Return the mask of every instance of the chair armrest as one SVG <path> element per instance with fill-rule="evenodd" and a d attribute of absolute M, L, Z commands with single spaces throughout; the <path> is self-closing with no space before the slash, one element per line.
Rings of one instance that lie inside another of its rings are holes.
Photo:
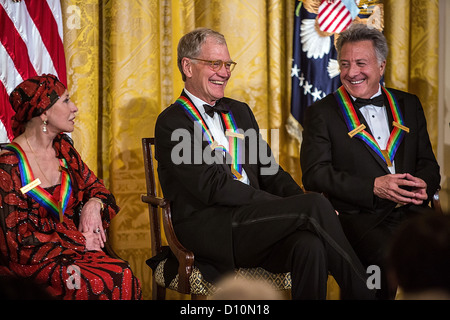
<path fill-rule="evenodd" d="M 191 274 L 193 270 L 194 260 L 194 253 L 187 249 L 181 244 L 176 236 L 172 223 L 170 206 L 168 202 L 163 211 L 163 223 L 164 229 L 169 246 L 173 251 L 179 263 L 178 271 L 179 277 L 179 291 L 186 294 L 190 294 L 190 286 L 189 279 Z"/>
<path fill-rule="evenodd" d="M 166 199 L 150 195 L 141 195 L 142 201 L 155 207 L 161 208 L 163 213 L 163 225 L 166 238 L 170 248 L 175 256 L 179 264 L 178 269 L 179 280 L 178 291 L 186 294 L 190 294 L 190 289 L 189 278 L 193 270 L 194 258 L 194 254 L 183 246 L 179 241 L 175 233 L 172 222 L 171 216 L 170 203 Z"/>
<path fill-rule="evenodd" d="M 141 201 L 151 205 L 155 207 L 158 207 L 163 208 L 167 205 L 167 201 L 163 198 L 158 197 L 149 195 L 142 194 L 141 197 Z"/>

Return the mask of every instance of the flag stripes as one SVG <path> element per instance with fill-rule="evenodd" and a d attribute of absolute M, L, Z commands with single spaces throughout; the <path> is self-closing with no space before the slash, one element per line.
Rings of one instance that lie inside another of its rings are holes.
<path fill-rule="evenodd" d="M 62 30 L 59 32 L 58 24 L 56 19 L 62 20 L 60 10 L 55 16 L 51 9 L 46 1 L 42 1 L 43 5 L 39 6 L 30 4 L 36 2 L 36 0 L 26 0 L 27 8 L 31 18 L 39 31 L 43 43 L 50 57 L 49 61 L 53 62 L 56 73 L 54 73 L 65 86 L 67 86 L 66 73 L 65 58 L 62 37 Z M 60 2 L 51 0 L 50 2 Z"/>
<path fill-rule="evenodd" d="M 321 30 L 326 32 L 335 33 L 339 33 L 346 29 L 350 25 L 352 21 L 352 17 L 350 12 L 344 4 L 344 3 L 338 0 L 332 3 L 328 3 L 327 1 L 323 1 L 319 7 L 318 18 L 318 22 Z"/>
<path fill-rule="evenodd" d="M 0 118 L 1 122 L 0 129 L 0 142 L 10 141 L 13 137 L 10 125 L 10 119 L 14 112 L 9 103 L 8 96 L 13 89 L 24 80 L 36 75 L 47 73 L 55 74 L 67 87 L 67 77 L 63 41 L 63 28 L 60 0 L 23 0 L 19 2 L 14 2 L 10 0 L 0 0 Z"/>

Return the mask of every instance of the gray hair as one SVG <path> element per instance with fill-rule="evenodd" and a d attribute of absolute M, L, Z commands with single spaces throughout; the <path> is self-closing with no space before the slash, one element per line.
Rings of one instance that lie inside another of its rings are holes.
<path fill-rule="evenodd" d="M 338 59 L 339 61 L 340 53 L 342 48 L 345 43 L 363 41 L 367 40 L 372 41 L 375 51 L 376 56 L 379 63 L 386 60 L 388 53 L 388 47 L 386 39 L 382 32 L 372 27 L 368 27 L 367 25 L 363 24 L 353 24 L 346 30 L 341 33 L 340 34 L 336 42 L 336 47 L 338 54 Z"/>
<path fill-rule="evenodd" d="M 208 37 L 211 37 L 217 41 L 217 44 L 222 44 L 226 45 L 226 41 L 224 36 L 220 33 L 211 29 L 205 28 L 198 28 L 184 35 L 180 40 L 178 44 L 177 51 L 177 61 L 178 67 L 181 73 L 183 81 L 185 81 L 186 77 L 183 71 L 181 62 L 183 58 L 196 58 L 199 56 L 202 46 Z"/>

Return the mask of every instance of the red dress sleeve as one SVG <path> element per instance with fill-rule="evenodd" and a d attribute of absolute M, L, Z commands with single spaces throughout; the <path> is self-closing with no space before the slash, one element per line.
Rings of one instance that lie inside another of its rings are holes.
<path fill-rule="evenodd" d="M 1 229 L 0 236 L 0 252 L 4 260 L 22 264 L 36 264 L 55 257 L 63 253 L 67 253 L 85 250 L 85 239 L 70 219 L 62 223 L 56 220 L 42 207 L 35 201 L 20 192 L 21 185 L 20 172 L 16 155 L 10 151 L 0 154 L 0 225 Z"/>
<path fill-rule="evenodd" d="M 70 138 L 66 135 L 62 133 L 55 141 L 55 150 L 57 150 L 57 156 L 61 158 L 65 158 L 68 163 L 70 175 L 72 179 L 73 191 L 78 201 L 82 204 L 86 203 L 91 198 L 95 197 L 101 199 L 104 205 L 102 212 L 103 229 L 107 229 L 111 223 L 111 219 L 118 213 L 119 208 L 113 195 L 104 185 L 103 181 L 94 174 L 82 160 L 80 155 L 74 147 Z"/>
<path fill-rule="evenodd" d="M 3 260 L 21 264 L 37 264 L 62 254 L 69 254 L 73 252 L 83 252 L 85 248 L 85 238 L 78 230 L 78 215 L 84 203 L 94 196 L 104 201 L 104 209 L 102 213 L 103 226 L 105 230 L 110 224 L 111 220 L 119 210 L 114 197 L 104 185 L 102 181 L 89 169 L 73 146 L 67 135 L 63 134 L 54 139 L 54 147 L 58 157 L 66 159 L 72 185 L 72 193 L 64 215 L 64 221 L 61 223 L 47 212 L 42 206 L 30 197 L 21 193 L 20 189 L 22 186 L 17 155 L 10 151 L 3 152 L 0 156 L 0 250 Z M 55 197 L 59 195 L 60 186 L 57 186 L 50 191 Z"/>

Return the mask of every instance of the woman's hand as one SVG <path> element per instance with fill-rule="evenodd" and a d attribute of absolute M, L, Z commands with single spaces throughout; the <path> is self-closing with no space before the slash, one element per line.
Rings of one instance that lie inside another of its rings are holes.
<path fill-rule="evenodd" d="M 79 231 L 82 232 L 86 239 L 86 250 L 101 250 L 104 246 L 105 241 L 106 243 L 106 236 L 103 227 L 101 217 L 101 211 L 102 205 L 99 199 L 95 198 L 90 200 L 86 202 L 81 211 L 79 227 Z M 99 249 L 88 249 L 88 243 L 89 241 L 89 247 L 94 247 Z"/>
<path fill-rule="evenodd" d="M 84 232 L 82 233 L 86 240 L 86 247 L 85 245 L 86 251 L 101 251 L 103 246 L 103 243 L 98 233 L 90 232 Z"/>

